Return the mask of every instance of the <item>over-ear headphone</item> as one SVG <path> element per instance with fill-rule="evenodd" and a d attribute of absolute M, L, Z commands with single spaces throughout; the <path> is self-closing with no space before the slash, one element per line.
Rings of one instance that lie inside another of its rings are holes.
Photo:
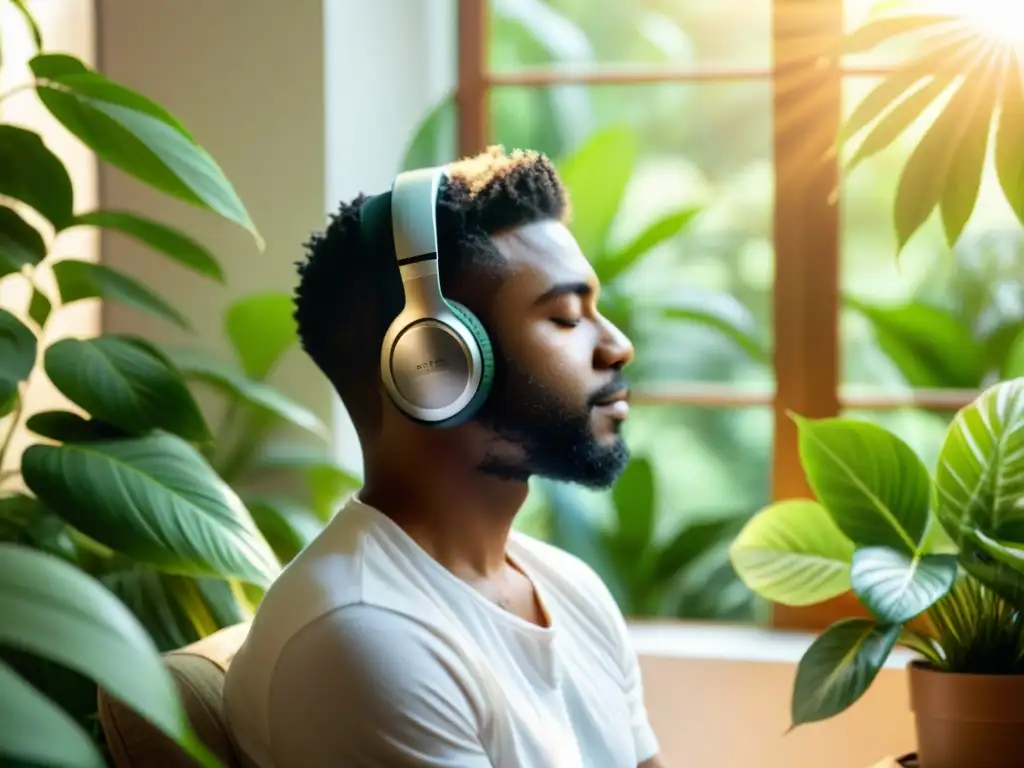
<path fill-rule="evenodd" d="M 454 427 L 474 417 L 490 391 L 494 366 L 491 342 L 481 323 L 467 307 L 444 298 L 439 281 L 436 213 L 439 190 L 446 171 L 442 168 L 427 168 L 400 173 L 389 192 L 371 198 L 361 206 L 360 216 L 364 242 L 378 244 L 392 239 L 404 291 L 404 306 L 388 329 L 383 340 L 380 359 L 381 378 L 390 397 L 400 411 L 417 422 L 439 427 Z"/>

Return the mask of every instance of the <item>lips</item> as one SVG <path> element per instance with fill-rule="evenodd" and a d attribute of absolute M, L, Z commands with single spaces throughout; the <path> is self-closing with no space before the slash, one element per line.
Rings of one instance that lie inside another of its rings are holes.
<path fill-rule="evenodd" d="M 625 419 L 629 416 L 630 406 L 628 401 L 629 395 L 629 390 L 623 390 L 607 398 L 603 398 L 594 405 L 594 408 L 603 412 L 615 418 Z"/>

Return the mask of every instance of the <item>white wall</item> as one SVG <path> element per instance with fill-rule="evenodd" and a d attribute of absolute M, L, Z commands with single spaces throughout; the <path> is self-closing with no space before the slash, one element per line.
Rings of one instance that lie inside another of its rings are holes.
<path fill-rule="evenodd" d="M 455 0 L 324 0 L 324 25 L 326 210 L 335 211 L 340 200 L 354 197 L 361 192 L 371 194 L 388 189 L 416 126 L 430 108 L 455 86 Z M 337 450 L 344 465 L 361 469 L 361 459 L 351 422 L 340 401 L 335 399 L 334 419 Z"/>

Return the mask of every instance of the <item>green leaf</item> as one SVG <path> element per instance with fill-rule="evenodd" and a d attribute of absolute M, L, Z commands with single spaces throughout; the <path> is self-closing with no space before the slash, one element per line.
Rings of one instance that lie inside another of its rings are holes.
<path fill-rule="evenodd" d="M 958 16 L 947 14 L 912 14 L 914 15 L 885 17 L 869 21 L 843 38 L 838 48 L 838 53 L 847 54 L 866 52 L 897 37 L 940 25 L 955 24 L 960 20 Z"/>
<path fill-rule="evenodd" d="M 54 555 L 72 562 L 76 562 L 78 553 L 76 546 L 68 534 L 68 526 L 36 498 L 20 493 L 8 496 L 0 497 L 0 541 L 4 541 L 22 544 Z"/>
<path fill-rule="evenodd" d="M 96 298 L 118 302 L 172 323 L 185 330 L 192 330 L 189 321 L 161 297 L 134 279 L 114 269 L 98 264 L 76 260 L 64 260 L 54 263 L 52 267 L 63 304 L 69 304 L 79 300 Z"/>
<path fill-rule="evenodd" d="M 63 76 L 52 85 L 38 85 L 36 89 L 39 98 L 54 117 L 101 158 L 152 187 L 183 201 L 212 211 L 248 230 L 262 249 L 263 242 L 235 190 L 214 159 L 187 134 L 176 121 L 171 122 L 166 113 L 141 96 L 94 73 Z"/>
<path fill-rule="evenodd" d="M 869 320 L 880 348 L 897 368 L 910 386 L 924 388 L 958 388 L 971 389 L 979 387 L 988 369 L 984 347 L 974 337 L 970 328 L 957 316 L 943 309 L 918 301 L 889 306 L 871 303 L 846 296 L 846 304 Z"/>
<path fill-rule="evenodd" d="M 605 250 L 610 229 L 616 217 L 628 183 L 633 173 L 638 154 L 637 139 L 632 131 L 625 127 L 610 127 L 597 132 L 560 163 L 559 174 L 568 194 L 572 211 L 570 228 L 585 255 L 593 257 Z"/>
<path fill-rule="evenodd" d="M 841 129 L 840 140 L 846 142 L 885 112 L 891 110 L 876 126 L 862 144 L 848 166 L 848 170 L 863 160 L 887 147 L 897 138 L 963 73 L 965 64 L 969 64 L 976 55 L 983 42 L 963 28 L 955 28 L 938 36 L 927 52 L 893 70 L 859 102 Z M 924 85 L 908 94 L 910 90 L 922 80 L 927 80 Z"/>
<path fill-rule="evenodd" d="M 729 539 L 737 526 L 737 520 L 732 518 L 724 518 L 698 522 L 685 526 L 666 544 L 657 553 L 652 568 L 652 574 L 656 582 L 672 578 L 710 550 L 725 540 Z"/>
<path fill-rule="evenodd" d="M 161 653 L 180 648 L 200 639 L 189 617 L 176 600 L 170 586 L 171 580 L 185 578 L 160 573 L 141 566 L 131 569 L 104 574 L 99 580 L 124 603 L 144 627 Z"/>
<path fill-rule="evenodd" d="M 799 434 L 799 453 L 808 481 L 816 496 L 848 538 L 859 546 L 887 546 L 912 555 L 918 551 L 927 531 L 931 496 L 931 481 L 924 463 L 904 441 L 879 426 L 866 422 L 837 418 L 812 420 L 793 415 Z"/>
<path fill-rule="evenodd" d="M 293 316 L 294 308 L 292 297 L 285 292 L 271 291 L 247 295 L 235 301 L 225 312 L 224 323 L 226 333 L 233 345 L 243 369 L 250 378 L 264 380 L 285 352 L 297 342 L 297 326 Z"/>
<path fill-rule="evenodd" d="M 310 492 L 309 504 L 321 520 L 328 520 L 337 510 L 337 503 L 342 497 L 358 489 L 362 483 L 358 476 L 342 467 L 330 456 L 321 451 L 306 446 L 281 443 L 271 443 L 265 447 L 257 462 L 257 467 L 262 470 L 289 470 L 301 472 L 307 481 Z"/>
<path fill-rule="evenodd" d="M 43 41 L 41 32 L 37 22 L 24 0 L 11 0 L 16 8 L 21 14 L 30 31 L 34 45 L 37 50 L 41 49 L 43 45 Z"/>
<path fill-rule="evenodd" d="M 960 564 L 969 575 L 1019 610 L 1024 610 L 1024 551 L 1018 546 L 991 538 L 977 531 L 967 530 L 961 541 Z"/>
<path fill-rule="evenodd" d="M 46 245 L 40 233 L 26 222 L 11 208 L 0 205 L 0 277 L 20 271 L 26 265 L 34 266 L 46 257 Z"/>
<path fill-rule="evenodd" d="M 900 175 L 894 210 L 894 218 L 898 242 L 898 251 L 902 251 L 911 237 L 925 222 L 944 195 L 947 184 L 955 183 L 950 177 L 955 155 L 959 150 L 969 123 L 964 118 L 980 108 L 993 76 L 990 58 L 982 58 L 972 66 L 940 115 L 935 119 L 910 156 Z"/>
<path fill-rule="evenodd" d="M 73 218 L 73 192 L 70 178 L 65 167 L 58 157 L 49 150 L 38 134 L 12 125 L 0 125 L 0 194 L 24 202 L 48 219 L 58 230 L 68 225 Z"/>
<path fill-rule="evenodd" d="M 28 379 L 35 365 L 37 352 L 37 338 L 16 316 L 0 307 L 0 382 L 8 382 L 15 386 L 19 383 Z"/>
<path fill-rule="evenodd" d="M 769 600 L 786 605 L 801 606 L 823 602 L 850 590 L 850 565 L 854 552 L 854 547 L 822 506 L 811 500 L 793 499 L 772 504 L 753 517 L 744 527 L 730 547 L 730 558 L 737 575 L 752 591 Z"/>
<path fill-rule="evenodd" d="M 33 287 L 32 293 L 28 310 L 29 317 L 42 329 L 45 325 L 51 313 L 52 308 L 52 304 L 49 298 L 37 288 Z"/>
<path fill-rule="evenodd" d="M 26 427 L 31 431 L 43 437 L 60 442 L 92 442 L 127 436 L 125 432 L 106 422 L 86 419 L 76 413 L 64 411 L 43 411 L 32 415 L 26 422 Z"/>
<path fill-rule="evenodd" d="M 1024 328 L 1020 333 L 1015 337 L 1005 356 L 1000 376 L 1004 379 L 1010 379 L 1024 377 Z"/>
<path fill-rule="evenodd" d="M 454 157 L 456 145 L 456 109 L 453 95 L 449 95 L 434 106 L 419 124 L 404 152 L 400 167 L 403 171 L 439 165 L 451 161 Z"/>
<path fill-rule="evenodd" d="M 156 435 L 142 438 L 60 446 L 32 445 L 23 453 L 22 470 L 26 484 L 45 503 L 75 528 L 120 553 L 175 574 L 243 579 L 264 587 L 274 579 L 280 567 L 235 492 L 225 484 L 191 446 L 172 435 Z"/>
<path fill-rule="evenodd" d="M 1024 367 L 1018 368 L 1019 374 L 1007 373 L 1007 364 L 1013 351 L 1013 347 L 1024 333 L 1024 319 L 1013 319 L 1001 323 L 997 325 L 983 336 L 983 341 L 987 362 L 990 369 L 1000 372 L 1000 378 L 1013 378 L 1019 375 L 1024 375 Z M 983 290 L 990 291 L 990 286 L 985 285 Z M 982 311 L 980 308 L 973 313 L 978 314 Z"/>
<path fill-rule="evenodd" d="M 206 383 L 230 396 L 238 398 L 250 406 L 275 416 L 293 425 L 327 438 L 327 430 L 318 417 L 308 409 L 263 383 L 254 381 L 221 362 L 209 359 L 195 353 L 178 350 L 173 356 L 176 363 L 188 378 Z"/>
<path fill-rule="evenodd" d="M 199 274 L 210 277 L 221 283 L 225 282 L 223 270 L 211 252 L 204 246 L 182 232 L 155 221 L 131 213 L 120 211 L 93 211 L 75 217 L 74 226 L 91 226 L 115 230 L 133 238 L 149 246 Z"/>
<path fill-rule="evenodd" d="M 1018 60 L 1017 64 L 1006 67 L 999 123 L 995 144 L 995 164 L 998 178 L 1007 200 L 1021 222 L 1024 223 L 1024 75 Z"/>
<path fill-rule="evenodd" d="M 625 470 L 613 487 L 612 496 L 618 525 L 616 538 L 624 542 L 627 548 L 636 556 L 645 549 L 651 541 L 653 534 L 656 514 L 655 493 L 655 479 L 652 465 L 646 458 L 638 457 L 630 461 Z"/>
<path fill-rule="evenodd" d="M 761 338 L 756 319 L 747 307 L 730 294 L 692 291 L 688 291 L 672 305 L 661 307 L 662 318 L 691 322 L 706 326 L 724 335 L 757 362 L 766 363 L 771 362 L 771 351 Z"/>
<path fill-rule="evenodd" d="M 104 768 L 106 763 L 87 733 L 65 712 L 31 686 L 0 660 L 0 759 L 5 756 L 40 764 L 94 768 Z"/>
<path fill-rule="evenodd" d="M 265 495 L 246 497 L 246 503 L 258 528 L 267 540 L 282 563 L 288 563 L 303 549 L 311 543 L 322 530 L 323 522 L 312 510 L 287 500 Z"/>
<path fill-rule="evenodd" d="M 607 285 L 626 272 L 651 250 L 677 236 L 693 219 L 702 210 L 697 207 L 687 207 L 665 215 L 652 223 L 623 248 L 614 252 L 599 253 L 592 258 L 592 264 L 601 283 Z"/>
<path fill-rule="evenodd" d="M 950 535 L 959 545 L 964 530 L 976 528 L 996 538 L 1004 538 L 1015 541 L 1024 540 L 1024 378 L 999 383 L 985 390 L 975 401 L 958 412 L 948 430 L 939 457 L 935 478 L 937 492 L 936 513 Z"/>
<path fill-rule="evenodd" d="M 952 151 L 945 183 L 939 203 L 942 222 L 948 245 L 952 248 L 959 239 L 974 210 L 981 185 L 985 161 L 987 156 L 993 117 L 1003 80 L 1002 67 L 997 60 L 990 63 L 989 68 L 968 79 L 968 87 L 976 89 L 972 96 L 972 109 L 968 112 L 957 115 L 959 138 Z"/>
<path fill-rule="evenodd" d="M 108 78 L 85 65 L 80 59 L 64 54 L 39 54 L 28 63 L 33 72 L 38 78 L 52 81 L 57 85 L 62 86 L 80 96 L 91 97 L 116 104 L 142 113 L 156 119 L 172 128 L 193 143 L 194 139 L 180 122 L 165 109 L 145 96 L 126 87 Z"/>
<path fill-rule="evenodd" d="M 890 624 L 902 624 L 921 614 L 933 605 L 950 590 L 957 576 L 957 561 L 954 554 L 910 555 L 885 547 L 866 547 L 856 551 L 853 557 L 850 578 L 855 593 L 880 621 Z"/>
<path fill-rule="evenodd" d="M 804 724 L 827 719 L 844 711 L 859 699 L 870 686 L 885 662 L 901 633 L 901 625 L 884 626 L 867 619 L 856 618 L 837 621 L 814 641 L 799 663 L 792 700 L 792 729 Z"/>
<path fill-rule="evenodd" d="M 84 74 L 92 71 L 80 59 L 68 54 L 59 54 L 50 53 L 36 55 L 29 62 L 30 69 L 37 78 L 50 79 L 58 79 L 62 76 Z"/>
<path fill-rule="evenodd" d="M 111 335 L 87 340 L 65 338 L 50 346 L 45 353 L 44 364 L 47 374 L 55 386 L 67 397 L 95 418 L 134 434 L 142 434 L 159 428 L 195 442 L 205 442 L 213 438 L 181 374 L 131 341 Z"/>
<path fill-rule="evenodd" d="M 200 746 L 192 733 L 169 673 L 148 635 L 124 606 L 97 582 L 74 567 L 56 558 L 13 545 L 0 545 L 0 614 L 6 618 L 0 625 L 0 644 L 12 646 L 66 666 L 92 679 L 142 716 L 208 766 L 217 765 Z M 29 730 L 37 736 L 41 732 L 38 727 Z"/>

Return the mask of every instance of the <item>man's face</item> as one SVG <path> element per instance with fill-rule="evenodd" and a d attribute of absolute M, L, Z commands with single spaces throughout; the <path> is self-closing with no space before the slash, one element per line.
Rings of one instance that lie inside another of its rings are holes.
<path fill-rule="evenodd" d="M 491 474 L 520 480 L 536 475 L 598 488 L 610 486 L 625 467 L 630 455 L 619 430 L 628 413 L 628 389 L 621 370 L 633 357 L 631 341 L 597 311 L 599 285 L 595 273 L 565 225 L 551 221 L 532 224 L 492 238 L 508 263 L 508 271 L 483 316 L 494 337 L 496 364 L 494 388 L 476 421 L 491 430 L 498 440 L 483 461 L 482 469 Z"/>

